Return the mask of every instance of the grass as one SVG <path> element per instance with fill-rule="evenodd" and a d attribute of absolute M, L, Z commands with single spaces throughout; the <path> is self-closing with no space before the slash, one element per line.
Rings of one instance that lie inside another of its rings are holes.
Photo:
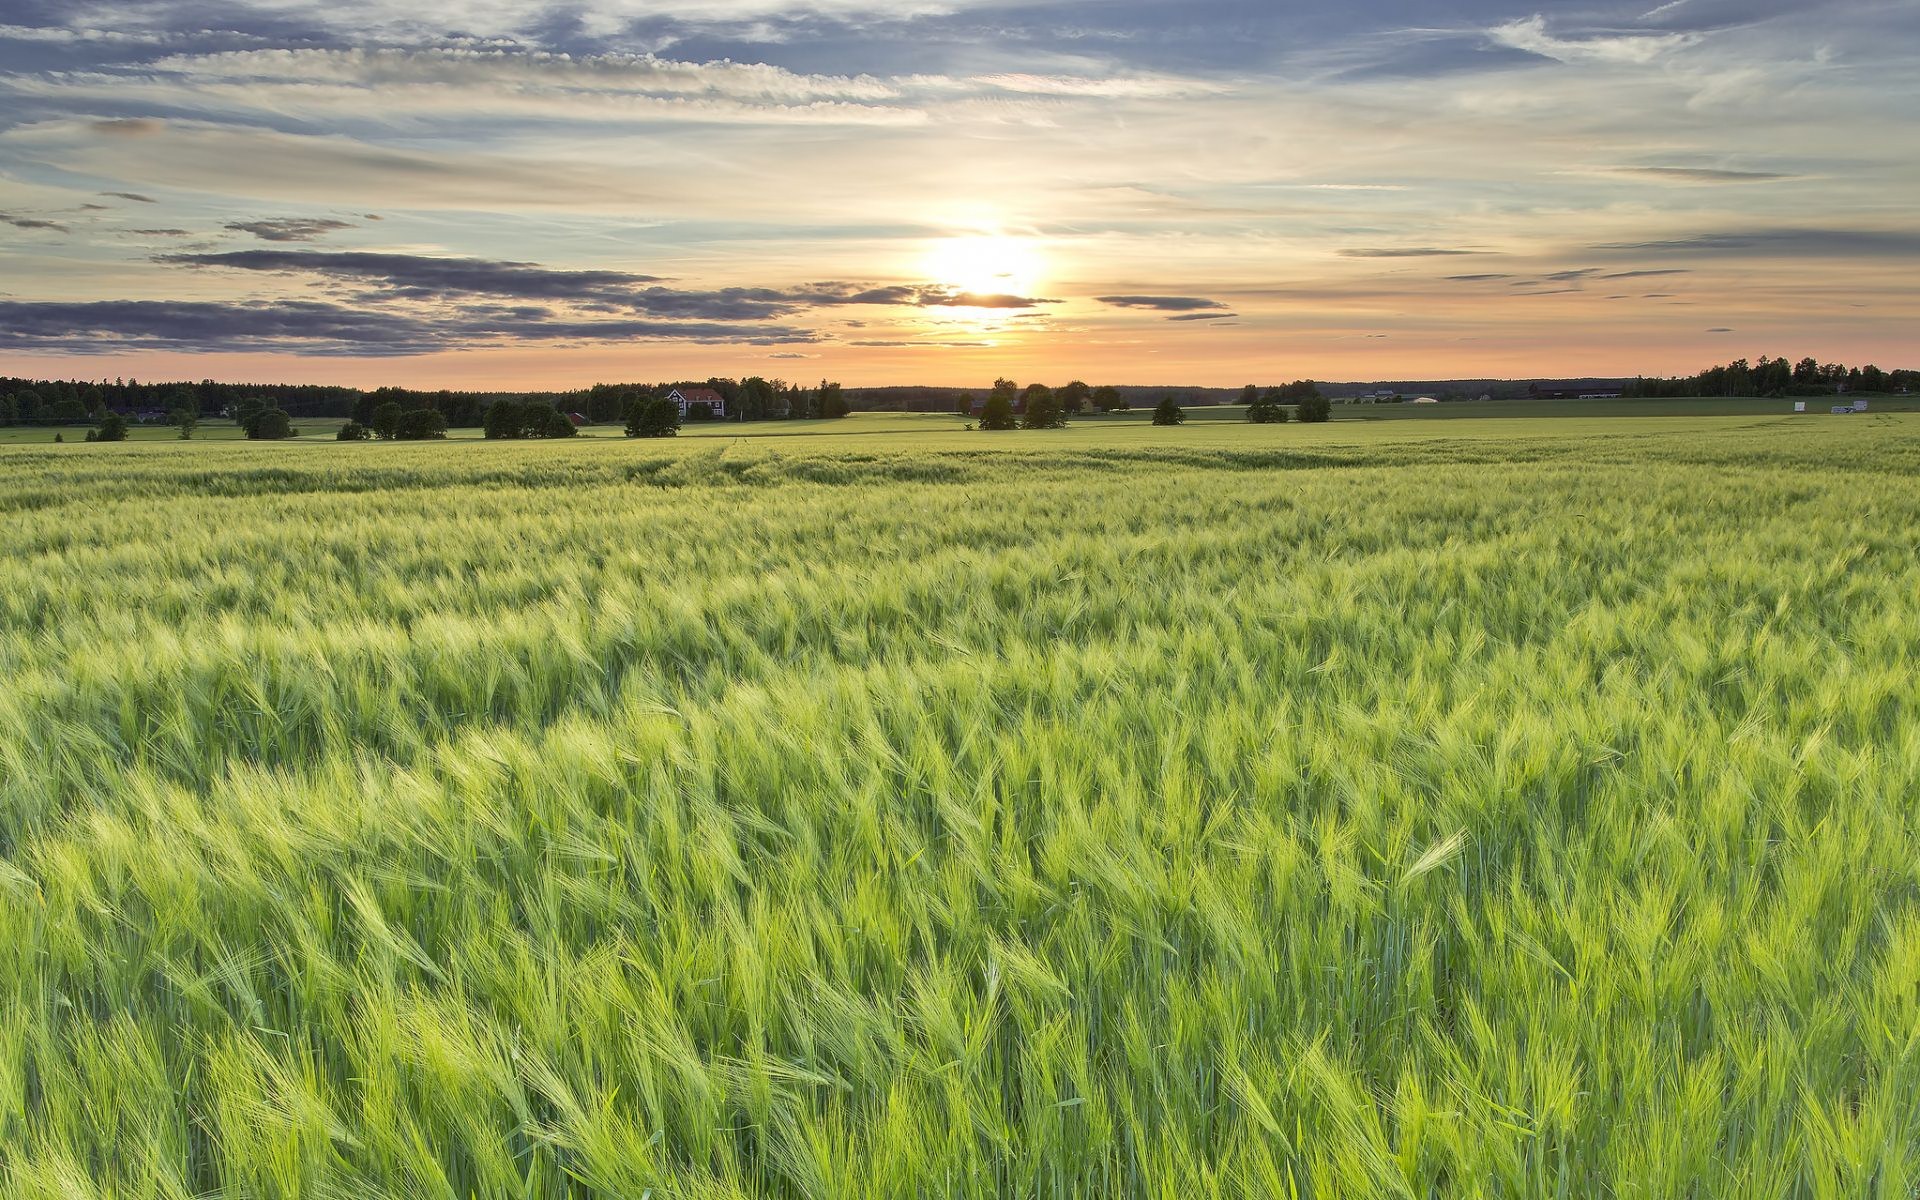
<path fill-rule="evenodd" d="M 134 444 L 0 448 L 0 1196 L 25 1197 L 1455 1197 L 1912 1197 L 1920 1168 L 1920 417 L 1854 416 L 1083 427 L 995 437 L 898 416 L 783 437 L 494 444 Z"/>

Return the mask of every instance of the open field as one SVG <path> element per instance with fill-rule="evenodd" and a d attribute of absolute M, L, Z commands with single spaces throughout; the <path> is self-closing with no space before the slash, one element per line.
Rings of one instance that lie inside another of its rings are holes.
<path fill-rule="evenodd" d="M 1836 1197 L 1911 1200 L 1920 1175 L 1920 415 L 1350 421 L 1315 427 L 1109 422 L 1049 433 L 967 434 L 955 418 L 877 416 L 761 437 L 715 426 L 672 441 L 0 445 L 0 1197 L 48 1197 Z"/>

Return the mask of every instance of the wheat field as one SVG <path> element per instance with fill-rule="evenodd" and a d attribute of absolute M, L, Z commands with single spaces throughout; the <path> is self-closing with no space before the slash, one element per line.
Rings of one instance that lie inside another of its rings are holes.
<path fill-rule="evenodd" d="M 648 443 L 172 444 L 0 447 L 0 1196 L 27 1197 L 1180 1197 L 1913 1197 L 1920 1162 L 1920 415 L 1852 418 L 1453 422 L 962 434 L 953 421 L 853 418 L 842 433 Z"/>

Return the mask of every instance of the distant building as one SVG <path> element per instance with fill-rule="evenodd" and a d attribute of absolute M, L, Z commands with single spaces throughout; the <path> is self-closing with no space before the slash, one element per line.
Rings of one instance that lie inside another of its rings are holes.
<path fill-rule="evenodd" d="M 675 388 L 665 397 L 676 404 L 683 419 L 687 417 L 689 408 L 693 405 L 702 404 L 707 405 L 715 418 L 725 417 L 725 399 L 717 390 L 706 387 Z"/>

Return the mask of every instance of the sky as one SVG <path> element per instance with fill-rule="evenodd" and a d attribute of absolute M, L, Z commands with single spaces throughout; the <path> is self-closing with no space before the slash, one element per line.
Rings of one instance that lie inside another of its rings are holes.
<path fill-rule="evenodd" d="M 1920 367 L 1920 8 L 1912 0 L 1428 1 L 1146 0 L 254 0 L 0 0 L 0 374 L 327 382 L 510 390 L 719 375 L 969 387 L 993 379 L 1233 386 L 1303 377 L 1349 380 L 1672 374 L 1759 353 Z"/>

